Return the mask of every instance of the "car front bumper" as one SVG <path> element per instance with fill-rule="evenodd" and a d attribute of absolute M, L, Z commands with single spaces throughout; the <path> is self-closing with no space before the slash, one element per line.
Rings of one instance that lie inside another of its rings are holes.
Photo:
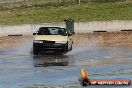
<path fill-rule="evenodd" d="M 60 52 L 67 52 L 67 42 L 66 44 L 56 43 L 53 44 L 49 43 L 33 43 L 33 49 L 37 50 L 37 51 L 50 52 L 50 51 L 55 52 L 59 51 Z"/>

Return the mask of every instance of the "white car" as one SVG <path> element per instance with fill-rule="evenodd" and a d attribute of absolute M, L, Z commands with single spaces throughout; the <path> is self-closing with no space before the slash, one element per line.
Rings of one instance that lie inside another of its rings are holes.
<path fill-rule="evenodd" d="M 35 34 L 35 39 L 33 41 L 33 53 L 35 54 L 39 54 L 40 52 L 47 53 L 53 53 L 51 52 L 56 53 L 66 53 L 71 50 L 72 50 L 72 46 L 73 42 L 71 33 L 67 29 L 58 27 L 42 27 L 36 32 L 38 33 L 33 33 L 34 36 Z"/>

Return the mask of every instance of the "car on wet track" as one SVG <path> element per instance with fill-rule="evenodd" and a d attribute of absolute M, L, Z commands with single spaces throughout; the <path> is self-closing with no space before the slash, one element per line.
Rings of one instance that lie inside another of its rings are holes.
<path fill-rule="evenodd" d="M 72 43 L 73 45 L 72 35 L 70 31 L 64 28 L 56 27 L 40 27 L 38 31 L 35 33 L 32 34 L 36 36 L 35 37 L 33 41 L 33 54 L 38 55 L 40 53 L 46 54 L 49 53 L 56 53 L 58 54 L 67 53 L 67 52 L 72 50 Z"/>

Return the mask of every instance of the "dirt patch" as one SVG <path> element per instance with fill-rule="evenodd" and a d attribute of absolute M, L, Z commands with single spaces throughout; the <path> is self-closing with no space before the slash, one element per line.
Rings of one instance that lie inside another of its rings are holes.
<path fill-rule="evenodd" d="M 4 37 L 0 37 L 0 48 L 10 47 L 13 46 L 17 45 L 17 44 L 22 42 L 25 38 L 21 36 L 17 37 L 19 36 L 15 37 L 17 36 L 6 36 Z"/>
<path fill-rule="evenodd" d="M 73 39 L 74 41 L 74 45 L 81 44 L 89 44 L 87 43 L 91 42 L 95 44 L 122 44 L 127 43 L 128 44 L 132 44 L 132 32 L 128 31 L 130 32 L 125 31 L 127 32 L 104 32 L 100 33 L 102 32 L 97 33 L 99 32 L 95 33 L 97 32 L 93 33 L 79 33 L 78 35 L 78 33 L 74 35 Z"/>
<path fill-rule="evenodd" d="M 92 40 L 92 33 L 76 33 L 73 37 L 74 44 L 78 44 L 88 42 L 91 38 Z"/>
<path fill-rule="evenodd" d="M 106 44 L 113 45 L 118 44 L 116 45 L 121 44 L 126 44 L 126 43 L 130 45 L 132 44 L 132 33 L 131 31 L 127 32 L 127 31 L 125 32 L 107 32 L 99 33 L 101 32 L 97 33 L 77 33 L 73 36 L 74 46 L 78 46 L 82 45 L 86 46 L 90 43 L 95 44 L 101 44 L 105 45 Z M 28 40 L 30 37 L 30 40 L 32 36 L 28 37 L 30 36 L 7 36 L 5 37 L 0 37 L 0 48 L 8 47 L 13 46 L 14 46 L 19 43 L 19 44 L 24 41 Z"/>
<path fill-rule="evenodd" d="M 94 35 L 96 38 L 96 42 L 99 43 L 106 43 L 107 45 L 107 43 L 111 44 L 120 43 L 132 43 L 132 32 L 110 32 L 106 33 L 102 33 L 98 34 L 99 33 L 94 33 Z"/>

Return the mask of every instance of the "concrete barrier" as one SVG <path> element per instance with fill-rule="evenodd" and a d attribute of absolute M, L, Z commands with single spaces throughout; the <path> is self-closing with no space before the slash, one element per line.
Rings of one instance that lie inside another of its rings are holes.
<path fill-rule="evenodd" d="M 118 20 L 115 20 L 111 21 L 98 21 L 82 22 L 75 22 L 74 27 L 75 25 L 74 29 L 75 27 L 75 33 L 86 33 L 86 32 L 90 33 L 100 31 L 112 32 L 113 31 L 119 31 L 132 30 L 132 21 L 126 21 Z M 16 35 L 32 35 L 32 33 L 37 31 L 40 28 L 38 27 L 47 26 L 63 27 L 65 27 L 65 23 L 63 22 L 61 23 L 49 23 L 39 24 L 35 24 L 19 25 L 7 26 L 3 25 L 5 26 L 1 25 L 0 28 L 0 36 Z"/>
<path fill-rule="evenodd" d="M 95 21 L 85 22 L 81 22 L 75 23 L 75 31 L 78 32 L 82 32 L 80 33 L 85 32 L 91 32 L 92 33 L 94 31 L 105 31 L 109 32 L 116 31 L 124 30 L 128 30 L 132 29 L 132 21 L 126 21 L 118 20 L 115 20 L 111 21 Z"/>
<path fill-rule="evenodd" d="M 0 26 L 0 36 L 4 36 L 13 35 L 28 35 L 32 33 L 32 30 L 30 25 L 17 25 L 19 26 L 13 25 L 15 26 Z"/>

